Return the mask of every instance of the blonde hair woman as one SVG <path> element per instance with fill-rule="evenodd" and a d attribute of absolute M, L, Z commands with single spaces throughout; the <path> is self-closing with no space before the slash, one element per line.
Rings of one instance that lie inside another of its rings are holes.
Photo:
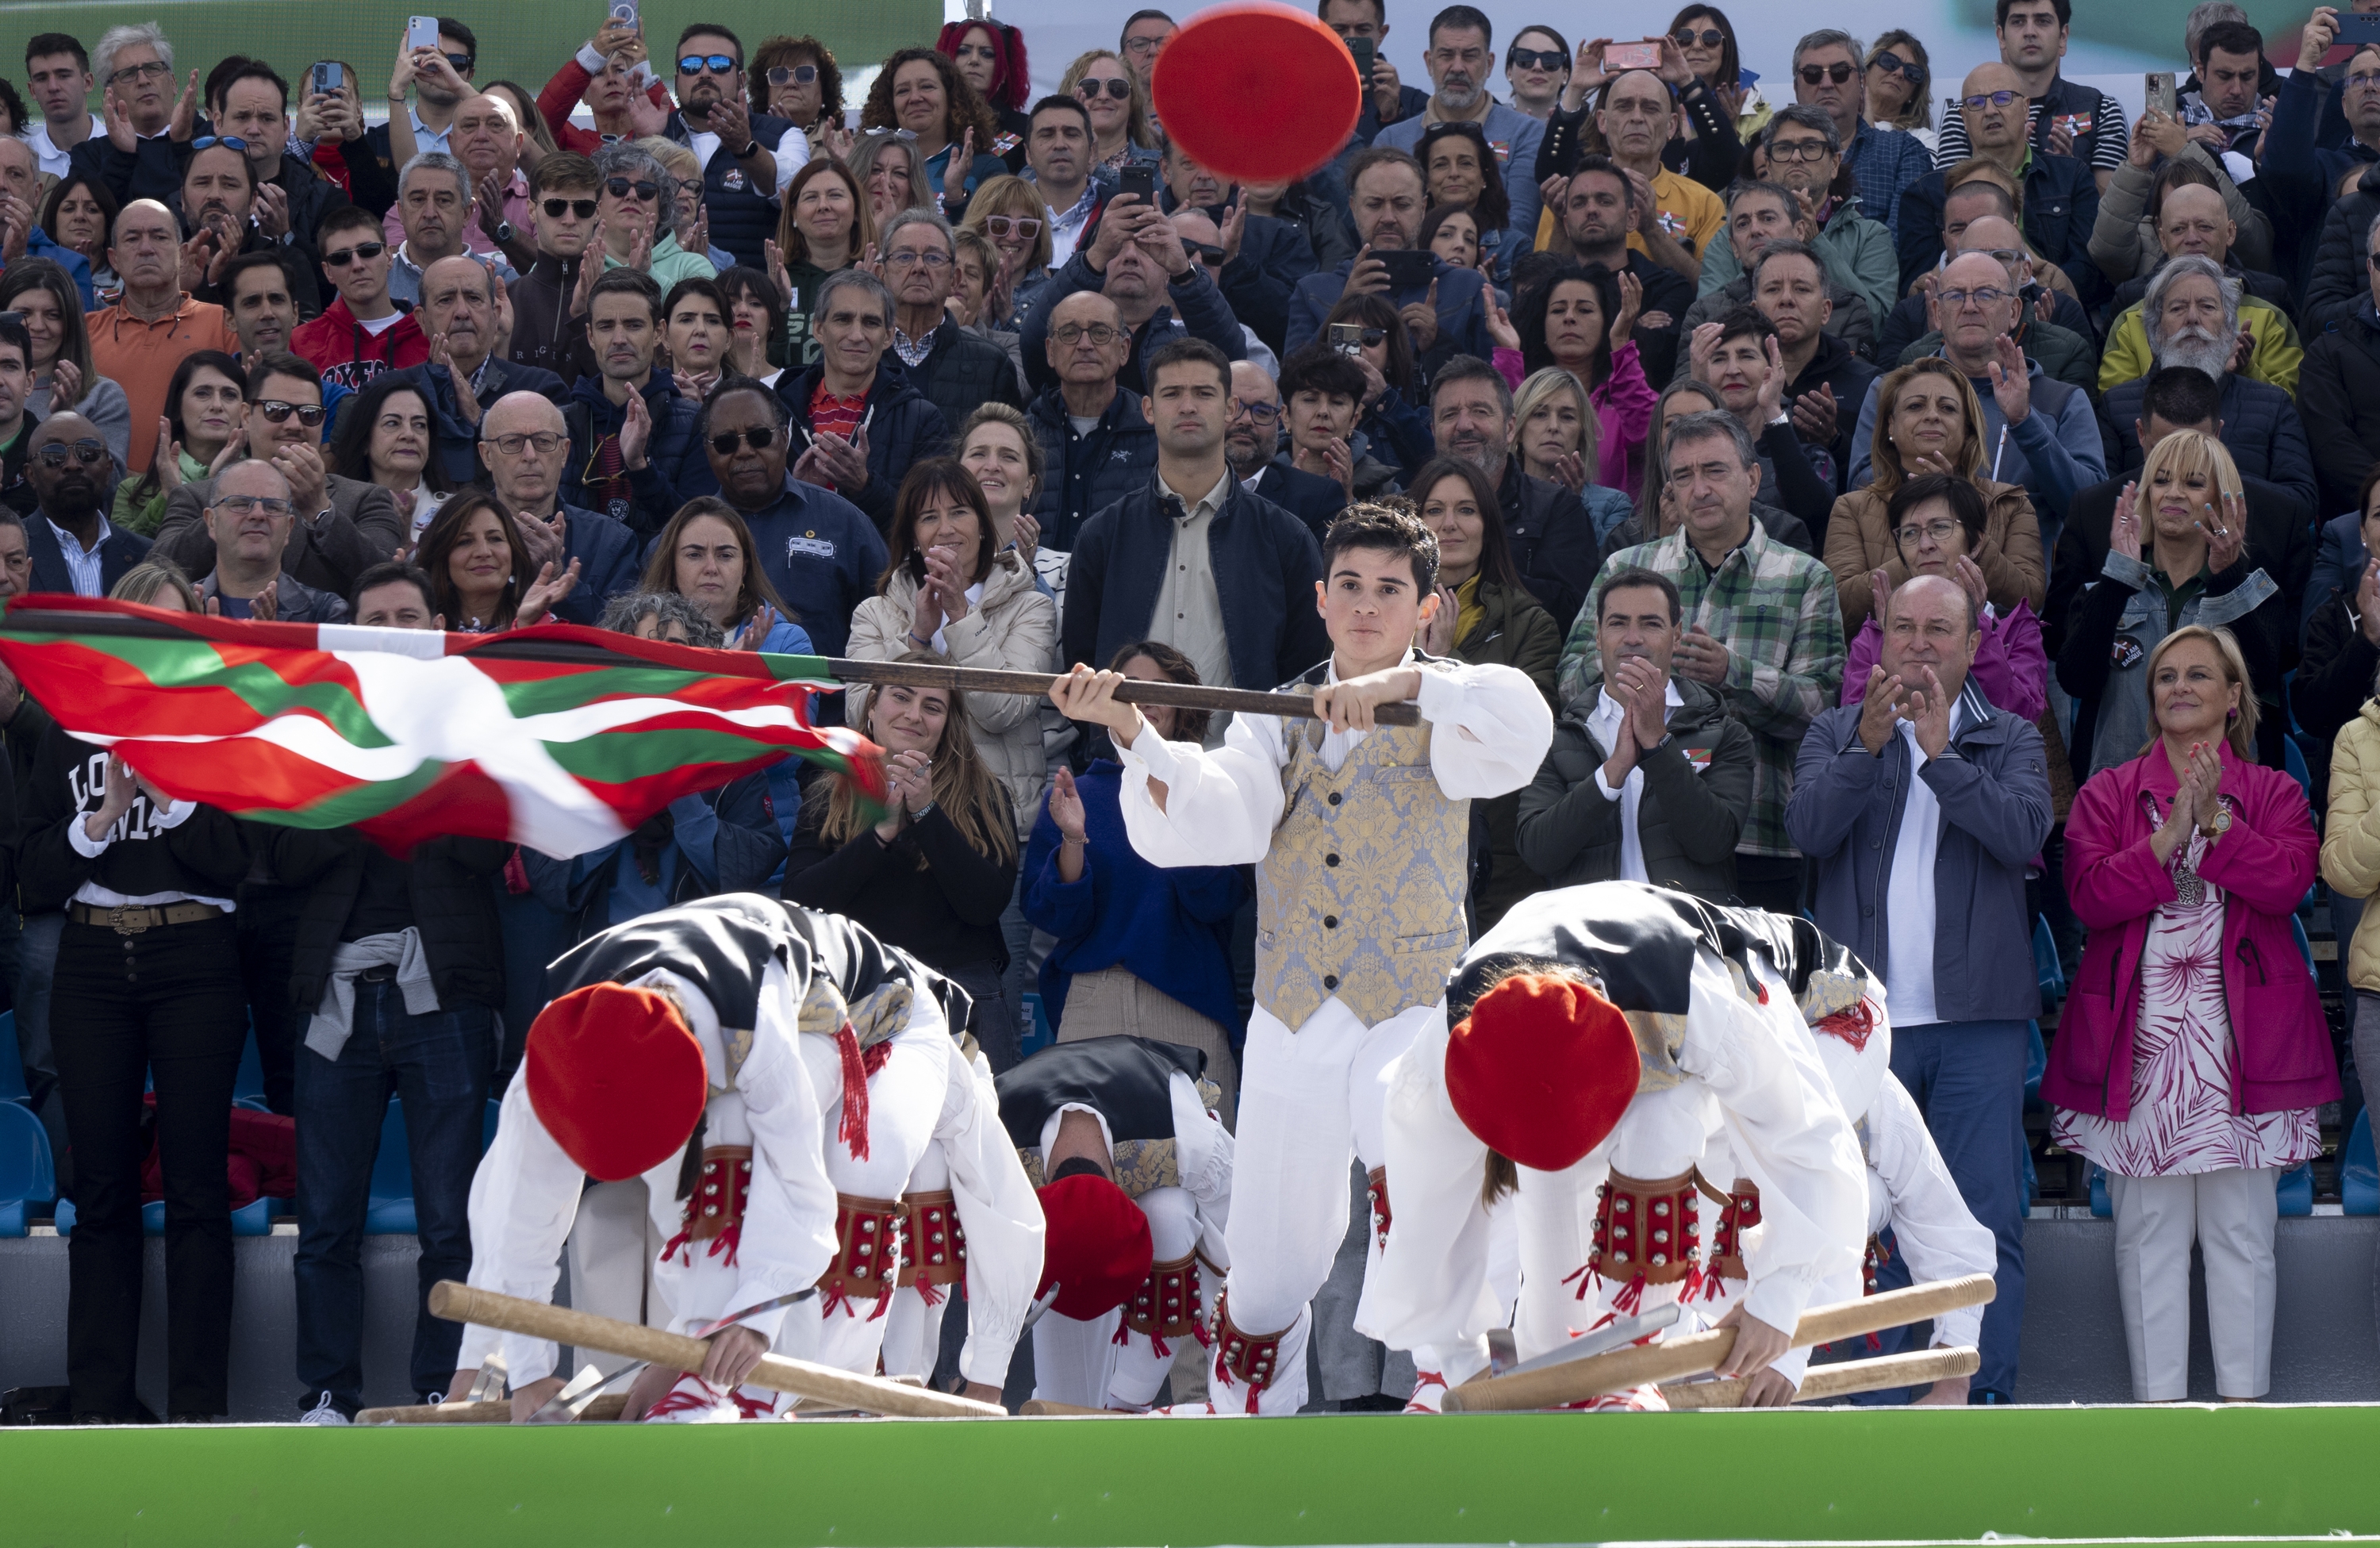
<path fill-rule="evenodd" d="M 1050 213 L 1038 189 L 1020 177 L 1003 176 L 986 180 L 970 199 L 961 230 L 981 232 L 1000 257 L 999 266 L 991 275 L 989 289 L 992 317 L 1004 328 L 1015 314 L 1018 292 L 1048 274 L 1054 251 L 1050 225 Z"/>
<path fill-rule="evenodd" d="M 1060 91 L 1081 100 L 1091 120 L 1093 165 L 1118 168 L 1140 161 L 1153 165 L 1160 160 L 1145 87 L 1115 53 L 1106 50 L 1094 50 L 1076 56 L 1062 77 Z M 1087 91 L 1083 88 L 1087 79 L 1092 82 Z"/>

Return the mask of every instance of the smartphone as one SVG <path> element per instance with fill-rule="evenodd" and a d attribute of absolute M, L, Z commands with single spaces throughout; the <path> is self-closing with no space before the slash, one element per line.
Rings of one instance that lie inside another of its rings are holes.
<path fill-rule="evenodd" d="M 1398 292 L 1424 289 L 1433 278 L 1435 264 L 1434 255 L 1426 250 L 1376 250 L 1369 255 L 1385 266 L 1390 289 Z"/>
<path fill-rule="evenodd" d="M 913 547 L 905 562 L 905 572 L 916 584 L 923 587 L 929 577 L 922 549 Z"/>
<path fill-rule="evenodd" d="M 638 0 L 612 0 L 607 12 L 606 25 L 611 27 L 634 30 L 639 27 Z"/>
<path fill-rule="evenodd" d="M 1153 207 L 1156 203 L 1155 191 L 1155 167 L 1145 165 L 1123 167 L 1119 174 L 1118 194 L 1134 194 L 1145 204 Z"/>
<path fill-rule="evenodd" d="M 344 84 L 344 67 L 338 61 L 321 61 L 310 67 L 310 91 L 320 94 L 333 94 L 342 91 Z"/>
<path fill-rule="evenodd" d="M 1660 45 L 1656 40 L 1633 43 L 1608 44 L 1604 50 L 1603 67 L 1607 73 L 1635 69 L 1658 69 L 1661 57 Z"/>
<path fill-rule="evenodd" d="M 1360 357 L 1365 325 L 1354 323 L 1329 323 L 1329 343 L 1335 351 L 1350 357 Z"/>
<path fill-rule="evenodd" d="M 439 47 L 440 32 L 438 18 L 433 16 L 412 16 L 408 18 L 405 46 L 408 54 L 422 50 L 435 50 Z"/>
<path fill-rule="evenodd" d="M 2146 73 L 2145 77 L 2144 109 L 2169 117 L 2175 116 L 2177 109 L 2177 89 L 2175 73 L 2168 71 Z"/>
<path fill-rule="evenodd" d="M 1361 37 L 1350 37 L 1344 40 L 1355 62 L 1361 81 L 1368 93 L 1371 85 L 1375 65 L 1375 44 L 1373 40 Z"/>
<path fill-rule="evenodd" d="M 2335 43 L 2359 45 L 2380 43 L 2380 13 L 2341 13 L 2335 17 Z"/>

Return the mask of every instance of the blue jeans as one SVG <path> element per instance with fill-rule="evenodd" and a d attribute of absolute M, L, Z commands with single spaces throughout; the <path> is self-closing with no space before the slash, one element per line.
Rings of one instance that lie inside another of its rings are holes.
<path fill-rule="evenodd" d="M 443 1392 L 454 1372 L 462 1325 L 430 1316 L 426 1293 L 439 1279 L 466 1279 L 472 1257 L 467 1202 L 480 1154 L 484 1113 L 495 1054 L 492 1012 L 484 1006 L 468 1005 L 422 1016 L 408 1015 L 395 981 L 357 981 L 351 1036 L 334 1063 L 299 1043 L 294 1077 L 299 1239 L 295 1262 L 298 1326 L 297 1366 L 309 1408 L 326 1390 L 335 1407 L 352 1416 L 361 1400 L 362 1243 L 372 1174 L 391 1092 L 402 1100 L 419 1231 L 417 1323 L 411 1359 L 411 1388 L 417 1395 Z"/>
<path fill-rule="evenodd" d="M 1970 1211 L 1996 1237 L 1996 1298 L 1984 1310 L 1980 1341 L 1981 1364 L 1971 1388 L 2014 1397 L 2023 1301 L 2023 1089 L 2029 1029 L 2025 1021 L 1980 1021 L 1892 1028 L 1891 1069 L 1924 1115 L 1928 1129 Z"/>

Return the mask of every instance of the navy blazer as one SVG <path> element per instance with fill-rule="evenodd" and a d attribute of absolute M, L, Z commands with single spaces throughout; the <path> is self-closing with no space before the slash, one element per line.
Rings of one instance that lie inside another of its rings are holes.
<path fill-rule="evenodd" d="M 48 519 L 39 511 L 22 519 L 30 560 L 30 592 L 72 593 L 75 590 L 60 542 Z M 111 523 L 109 536 L 101 542 L 102 596 L 112 591 L 123 575 L 145 560 L 152 546 L 151 541 Z"/>
<path fill-rule="evenodd" d="M 1254 493 L 1296 517 L 1320 543 L 1333 519 L 1348 504 L 1346 492 L 1336 481 L 1295 469 L 1280 459 L 1265 466 Z"/>

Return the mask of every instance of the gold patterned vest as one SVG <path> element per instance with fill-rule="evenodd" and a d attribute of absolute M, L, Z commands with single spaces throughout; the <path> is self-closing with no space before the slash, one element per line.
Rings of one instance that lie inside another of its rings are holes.
<path fill-rule="evenodd" d="M 1470 802 L 1445 797 L 1430 767 L 1431 726 L 1378 726 L 1354 747 L 1335 774 L 1319 756 L 1324 723 L 1309 720 L 1290 731 L 1283 816 L 1257 871 L 1258 907 L 1256 999 L 1293 1030 L 1333 995 L 1369 1027 L 1415 1005 L 1436 1002 L 1468 940 L 1462 905 L 1466 892 Z"/>

